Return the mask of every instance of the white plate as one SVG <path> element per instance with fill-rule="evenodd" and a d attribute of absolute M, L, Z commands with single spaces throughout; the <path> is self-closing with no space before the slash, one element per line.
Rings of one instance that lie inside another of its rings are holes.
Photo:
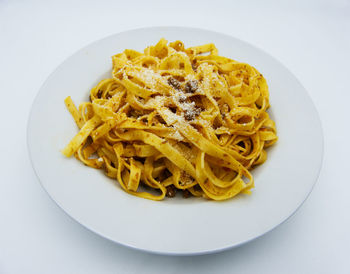
<path fill-rule="evenodd" d="M 307 197 L 317 179 L 320 170 L 323 154 L 323 137 L 319 118 L 316 110 L 306 91 L 289 70 L 271 56 L 249 44 L 224 34 L 199 29 L 176 27 L 157 27 L 129 31 L 114 35 L 93 43 L 82 49 L 69 58 L 54 71 L 41 88 L 34 102 L 28 124 L 28 147 L 33 167 L 41 183 L 55 202 L 69 215 L 87 228 L 106 238 L 123 245 L 156 253 L 181 255 L 211 253 L 240 245 L 258 237 L 271 230 L 291 216 Z M 253 171 L 256 186 L 250 196 L 242 195 L 224 202 L 215 202 L 197 198 L 185 199 L 181 197 L 157 202 L 135 197 L 126 193 L 101 171 L 86 167 L 73 157 L 68 159 L 61 155 L 60 151 L 77 132 L 76 126 L 63 101 L 67 95 L 71 95 L 76 104 L 88 100 L 89 90 L 100 80 L 109 76 L 111 69 L 111 56 L 128 48 L 142 50 L 147 46 L 156 43 L 162 36 L 169 40 L 183 40 L 186 47 L 210 42 L 214 42 L 219 50 L 219 54 L 253 65 L 265 76 L 269 85 L 271 107 L 269 111 L 277 126 L 279 141 L 268 152 L 268 161 Z"/>

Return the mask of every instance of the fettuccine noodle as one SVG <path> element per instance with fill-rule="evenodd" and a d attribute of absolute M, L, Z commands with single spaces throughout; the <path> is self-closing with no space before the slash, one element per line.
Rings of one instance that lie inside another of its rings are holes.
<path fill-rule="evenodd" d="M 184 45 L 180 40 L 170 43 L 162 38 L 156 45 L 147 47 L 143 53 L 128 49 L 112 57 L 113 65 L 112 77 L 101 81 L 90 93 L 90 102 L 83 102 L 77 110 L 70 96 L 65 99 L 66 106 L 72 115 L 80 131 L 61 152 L 68 157 L 73 155 L 86 165 L 98 169 L 104 169 L 107 176 L 116 179 L 126 192 L 141 197 L 154 200 L 162 200 L 166 196 L 173 197 L 177 191 L 182 190 L 184 196 L 193 195 L 215 200 L 223 200 L 231 198 L 240 193 L 249 193 L 255 182 L 249 170 L 256 165 L 264 163 L 267 156 L 265 149 L 277 141 L 275 125 L 266 111 L 269 107 L 269 96 L 267 83 L 263 76 L 252 66 L 220 56 L 214 44 L 208 44 L 185 49 Z"/>

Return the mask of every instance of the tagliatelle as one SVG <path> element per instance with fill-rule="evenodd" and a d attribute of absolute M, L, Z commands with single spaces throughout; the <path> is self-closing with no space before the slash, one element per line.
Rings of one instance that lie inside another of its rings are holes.
<path fill-rule="evenodd" d="M 128 49 L 112 57 L 113 65 L 112 78 L 103 80 L 90 91 L 90 102 L 82 103 L 77 109 L 69 96 L 64 100 L 80 131 L 61 152 L 69 158 L 72 154 L 86 165 L 99 169 L 103 168 L 108 176 L 117 180 L 122 188 L 128 193 L 141 197 L 154 200 L 161 200 L 166 196 L 174 196 L 177 190 L 182 190 L 185 196 L 190 194 L 216 200 L 223 200 L 231 198 L 240 193 L 249 193 L 254 184 L 250 169 L 266 160 L 267 155 L 265 148 L 276 142 L 277 138 L 275 125 L 266 111 L 269 107 L 269 95 L 266 80 L 254 67 L 220 56 L 214 44 L 208 44 L 185 49 L 184 44 L 180 41 L 169 43 L 162 38 L 155 46 L 147 47 L 143 53 Z"/>

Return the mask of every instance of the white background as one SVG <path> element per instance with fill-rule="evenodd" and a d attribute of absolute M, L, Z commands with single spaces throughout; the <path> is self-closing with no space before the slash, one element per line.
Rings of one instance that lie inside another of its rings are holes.
<path fill-rule="evenodd" d="M 348 175 L 349 163 L 349 121 L 348 106 L 350 99 L 350 4 L 348 0 L 322 1 L 206 1 L 126 1 L 20 1 L 0 0 L 0 93 L 1 97 L 0 166 L 0 273 L 210 273 L 350 273 L 350 180 Z M 256 45 L 277 58 L 293 72 L 309 92 L 320 114 L 324 130 L 325 148 L 323 167 L 318 181 L 308 199 L 295 215 L 286 222 L 268 234 L 244 246 L 218 254 L 190 257 L 173 257 L 148 254 L 117 245 L 94 234 L 81 226 L 65 214 L 48 196 L 39 183 L 30 165 L 26 144 L 26 125 L 31 104 L 39 88 L 51 72 L 66 58 L 85 45 L 108 35 L 135 28 L 160 25 L 172 25 L 198 27 L 226 33 Z"/>

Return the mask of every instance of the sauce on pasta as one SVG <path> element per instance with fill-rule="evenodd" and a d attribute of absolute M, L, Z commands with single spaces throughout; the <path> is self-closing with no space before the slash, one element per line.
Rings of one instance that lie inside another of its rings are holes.
<path fill-rule="evenodd" d="M 182 191 L 185 197 L 191 195 L 216 200 L 225 200 L 233 197 L 240 193 L 249 194 L 255 183 L 250 170 L 256 165 L 264 163 L 267 157 L 266 148 L 277 141 L 275 124 L 266 111 L 269 107 L 269 96 L 267 83 L 261 73 L 252 66 L 218 55 L 218 51 L 214 44 L 208 44 L 186 48 L 181 41 L 170 42 L 162 38 L 156 45 L 147 47 L 143 52 L 128 49 L 112 57 L 113 68 L 111 78 L 102 80 L 90 93 L 90 102 L 81 103 L 77 109 L 70 97 L 65 98 L 65 103 L 80 130 L 62 152 L 66 157 L 74 156 L 88 166 L 98 169 L 104 169 L 107 176 L 115 179 L 126 192 L 147 199 L 158 200 L 175 196 L 176 192 Z"/>

